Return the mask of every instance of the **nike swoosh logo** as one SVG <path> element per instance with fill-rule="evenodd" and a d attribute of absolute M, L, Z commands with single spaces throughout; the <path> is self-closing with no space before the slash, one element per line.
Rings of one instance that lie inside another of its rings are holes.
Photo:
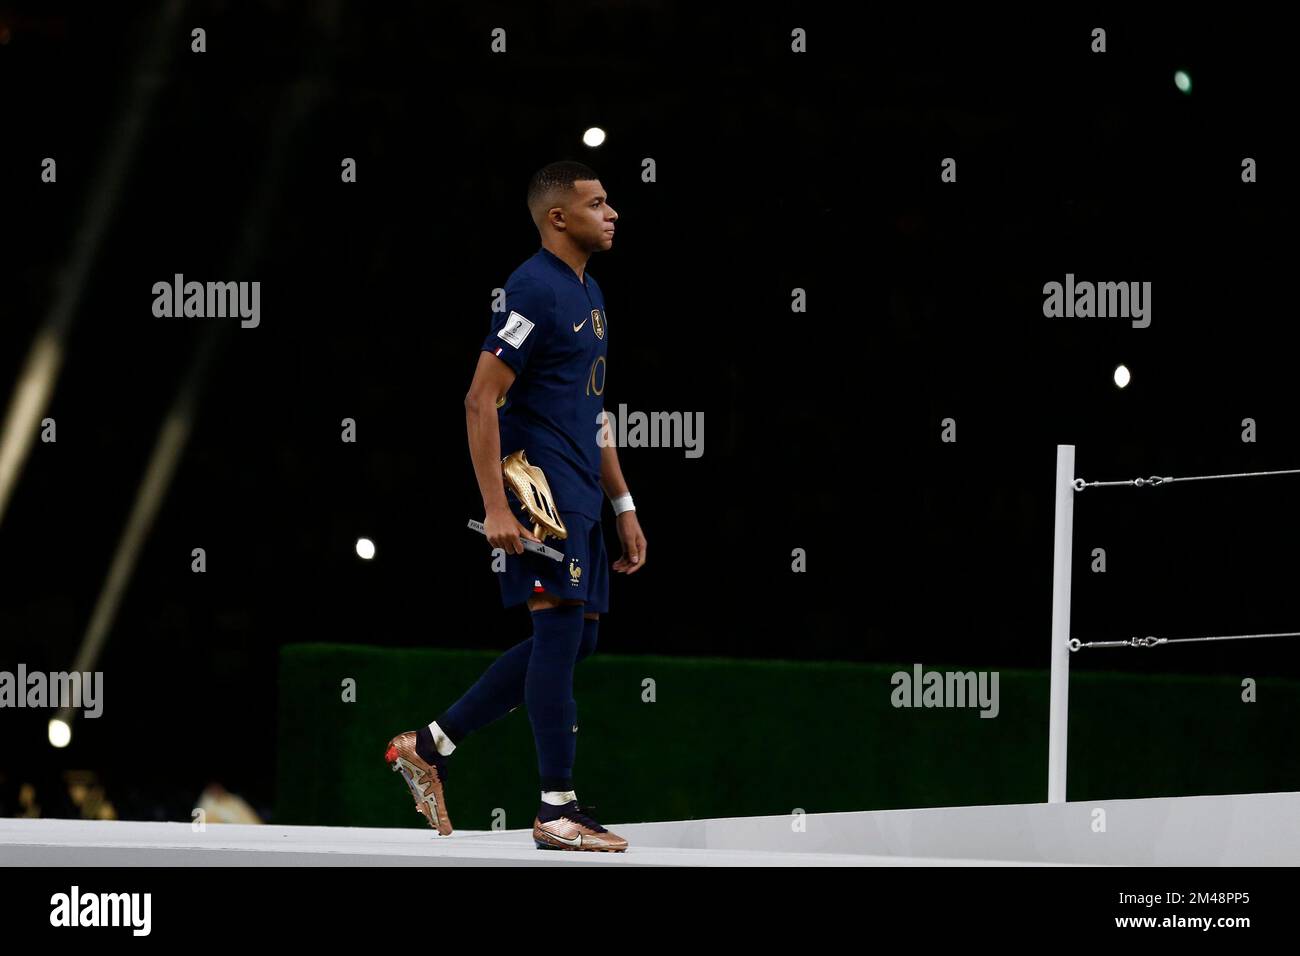
<path fill-rule="evenodd" d="M 577 325 L 573 325 L 573 331 L 578 332 L 585 324 L 588 319 L 584 318 L 583 322 Z"/>
<path fill-rule="evenodd" d="M 557 834 L 548 832 L 548 837 L 568 845 L 580 848 L 582 839 L 582 834 L 577 835 L 574 839 L 567 839 Z"/>

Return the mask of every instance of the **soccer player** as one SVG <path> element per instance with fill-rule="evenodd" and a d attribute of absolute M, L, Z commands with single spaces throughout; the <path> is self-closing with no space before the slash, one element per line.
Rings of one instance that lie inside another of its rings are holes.
<path fill-rule="evenodd" d="M 506 283 L 504 309 L 497 313 L 482 348 L 465 403 L 470 451 L 485 510 L 485 532 L 491 547 L 505 550 L 505 571 L 498 576 L 504 606 L 526 602 L 533 621 L 533 636 L 502 654 L 460 699 L 427 726 L 390 740 L 385 759 L 406 778 L 419 810 L 442 836 L 451 833 L 444 788 L 450 756 L 467 735 L 525 704 L 533 730 L 541 779 L 541 802 L 533 826 L 534 843 L 541 849 L 623 851 L 628 842 L 600 825 L 578 802 L 573 780 L 578 724 L 573 679 L 575 663 L 594 652 L 600 615 L 608 610 L 609 571 L 601 527 L 602 489 L 611 499 L 623 553 L 611 566 L 615 572 L 634 574 L 646 565 L 646 544 L 603 414 L 609 329 L 602 290 L 585 268 L 592 253 L 612 248 L 617 217 L 596 174 L 582 163 L 557 161 L 534 173 L 527 191 L 528 208 L 541 237 L 541 249 L 513 272 Z M 513 509 L 506 496 L 501 467 L 502 457 L 520 449 L 545 474 L 568 537 L 545 542 L 565 553 L 562 563 L 525 550 L 521 539 L 538 540 L 519 518 L 531 522 L 523 508 Z"/>

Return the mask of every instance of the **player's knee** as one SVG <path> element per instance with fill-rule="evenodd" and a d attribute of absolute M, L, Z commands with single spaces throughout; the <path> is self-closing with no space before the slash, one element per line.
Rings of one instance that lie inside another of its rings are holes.
<path fill-rule="evenodd" d="M 527 605 L 530 611 L 550 609 L 561 606 L 583 605 L 585 601 L 572 599 L 563 599 L 549 592 L 544 592 L 528 598 Z"/>

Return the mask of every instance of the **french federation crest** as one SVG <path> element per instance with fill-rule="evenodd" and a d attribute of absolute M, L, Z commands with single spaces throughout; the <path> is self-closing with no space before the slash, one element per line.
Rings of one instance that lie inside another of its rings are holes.
<path fill-rule="evenodd" d="M 603 339 L 604 329 L 603 317 L 600 310 L 594 309 L 590 312 L 593 324 L 593 328 L 598 339 Z"/>

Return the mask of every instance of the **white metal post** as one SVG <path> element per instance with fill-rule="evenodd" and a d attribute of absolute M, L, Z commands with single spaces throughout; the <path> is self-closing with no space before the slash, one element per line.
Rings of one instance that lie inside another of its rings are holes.
<path fill-rule="evenodd" d="M 1066 801 L 1069 673 L 1069 657 L 1072 557 L 1072 540 L 1075 450 L 1074 445 L 1058 445 L 1056 487 L 1050 679 L 1048 781 L 1048 803 L 1061 803 Z"/>

